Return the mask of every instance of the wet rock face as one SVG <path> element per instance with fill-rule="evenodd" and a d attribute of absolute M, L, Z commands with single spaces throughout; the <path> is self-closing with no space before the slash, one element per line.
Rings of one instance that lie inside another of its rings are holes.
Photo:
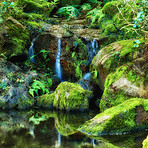
<path fill-rule="evenodd" d="M 24 74 L 21 69 L 17 66 L 9 62 L 4 60 L 5 59 L 0 58 L 0 107 L 1 109 L 12 108 L 16 108 L 20 109 L 29 108 L 34 104 L 34 100 L 30 98 L 28 94 L 29 88 L 29 84 L 32 83 L 32 78 L 38 76 L 34 73 Z"/>
<path fill-rule="evenodd" d="M 84 64 L 87 60 L 87 51 L 86 47 L 81 40 L 77 38 L 72 36 L 70 37 L 65 36 L 61 38 L 61 54 L 60 58 L 62 70 L 63 76 L 64 76 L 63 79 L 68 79 L 75 78 L 75 74 L 77 65 L 80 63 L 80 67 L 83 72 L 86 72 L 86 64 Z M 48 66 L 49 67 L 55 71 L 55 67 L 56 57 L 58 49 L 58 37 L 55 36 L 50 34 L 51 33 L 43 33 L 37 37 L 37 39 L 34 44 L 34 48 L 40 60 L 45 61 L 40 53 L 41 50 L 44 49 L 48 51 L 49 51 L 48 58 L 50 59 L 49 63 L 46 63 Z"/>
<path fill-rule="evenodd" d="M 148 83 L 146 76 L 147 74 L 147 70 L 146 72 L 147 67 L 146 63 L 148 60 L 146 57 L 147 47 L 146 43 L 145 45 L 146 40 L 140 39 L 140 47 L 136 48 L 134 46 L 133 40 L 127 40 L 119 41 L 115 43 L 113 43 L 100 50 L 98 54 L 96 55 L 91 64 L 91 72 L 97 71 L 97 77 L 92 77 L 92 78 L 100 87 L 104 92 L 100 103 L 100 107 L 101 111 L 102 111 L 113 106 L 115 106 L 119 104 L 132 97 L 139 97 L 147 99 Z"/>

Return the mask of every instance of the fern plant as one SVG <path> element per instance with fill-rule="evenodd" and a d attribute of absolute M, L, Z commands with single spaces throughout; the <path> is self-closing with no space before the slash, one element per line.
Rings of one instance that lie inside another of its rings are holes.
<path fill-rule="evenodd" d="M 60 7 L 62 8 L 58 9 L 57 14 L 62 17 L 65 17 L 68 21 L 70 18 L 74 18 L 77 17 L 80 13 L 78 9 L 72 6 L 69 6 L 65 7 Z"/>
<path fill-rule="evenodd" d="M 41 95 L 46 93 L 50 93 L 49 92 L 48 88 L 51 87 L 52 83 L 52 80 L 48 78 L 47 77 L 47 82 L 44 81 L 40 81 L 35 79 L 32 84 L 30 90 L 29 88 L 29 92 L 34 98 L 35 95 L 39 96 L 41 93 Z"/>

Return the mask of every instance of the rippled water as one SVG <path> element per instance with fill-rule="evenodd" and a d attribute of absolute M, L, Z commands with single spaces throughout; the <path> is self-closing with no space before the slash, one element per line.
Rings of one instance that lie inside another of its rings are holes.
<path fill-rule="evenodd" d="M 6 111 L 8 112 L 0 112 L 0 148 L 56 148 L 54 147 L 62 148 L 91 148 L 95 147 L 100 148 L 138 148 L 142 147 L 142 142 L 146 137 L 146 133 L 136 133 L 132 135 L 119 136 L 99 137 L 88 137 L 78 132 L 77 133 L 77 128 L 96 114 L 92 113 L 68 113 L 53 111 L 32 111 L 24 112 L 10 111 L 12 112 Z"/>

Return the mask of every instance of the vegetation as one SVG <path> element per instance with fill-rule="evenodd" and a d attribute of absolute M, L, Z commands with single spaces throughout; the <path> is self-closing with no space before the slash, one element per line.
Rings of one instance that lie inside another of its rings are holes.
<path fill-rule="evenodd" d="M 145 130 L 147 127 L 147 119 L 148 103 L 147 99 L 148 75 L 147 71 L 148 67 L 147 50 L 148 52 L 148 14 L 147 16 L 148 2 L 144 0 L 55 0 L 1 0 L 0 3 L 0 109 L 16 109 L 22 110 L 27 108 L 48 109 L 57 109 L 59 114 L 62 110 L 67 111 L 84 111 L 89 110 L 90 106 L 94 107 L 96 105 L 99 109 L 100 113 L 83 125 L 80 126 L 78 130 L 86 134 L 96 136 L 111 134 L 126 134 L 138 130 Z M 68 121 L 73 119 L 63 117 L 55 121 L 56 127 L 60 133 L 67 136 L 75 133 L 78 127 L 74 120 L 72 125 Z M 64 76 L 62 76 L 65 82 L 55 75 L 55 62 L 57 57 L 58 41 L 59 37 L 61 42 L 60 64 Z M 34 126 L 39 124 L 49 118 L 43 115 L 40 116 L 31 114 L 29 120 Z M 30 46 L 34 48 L 35 54 L 28 58 L 28 50 Z M 91 71 L 91 76 L 89 80 L 83 78 L 83 74 Z M 108 147 L 114 147 L 109 141 L 105 142 Z M 143 147 L 147 148 L 147 138 L 143 143 Z M 99 49 L 99 53 L 95 55 L 94 47 Z M 101 88 L 104 95 L 97 94 Z M 93 39 L 95 39 L 98 45 L 93 44 Z M 35 62 L 32 62 L 31 58 L 35 58 Z M 42 131 L 46 132 L 47 127 Z M 5 143 L 4 147 L 9 146 Z M 90 58 L 92 61 L 90 65 Z"/>

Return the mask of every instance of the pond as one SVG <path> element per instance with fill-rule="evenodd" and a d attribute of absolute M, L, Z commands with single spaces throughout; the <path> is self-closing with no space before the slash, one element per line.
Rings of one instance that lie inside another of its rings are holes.
<path fill-rule="evenodd" d="M 91 148 L 95 147 L 102 148 L 138 148 L 142 147 L 142 142 L 146 137 L 146 133 L 137 133 L 130 135 L 115 136 L 95 137 L 88 137 L 78 132 L 77 133 L 77 128 L 81 125 L 86 121 L 94 117 L 96 113 L 92 112 L 82 113 L 70 113 L 55 111 L 42 111 L 33 110 L 29 111 L 10 111 L 0 112 L 0 148 L 56 148 L 54 147 L 63 148 Z"/>

